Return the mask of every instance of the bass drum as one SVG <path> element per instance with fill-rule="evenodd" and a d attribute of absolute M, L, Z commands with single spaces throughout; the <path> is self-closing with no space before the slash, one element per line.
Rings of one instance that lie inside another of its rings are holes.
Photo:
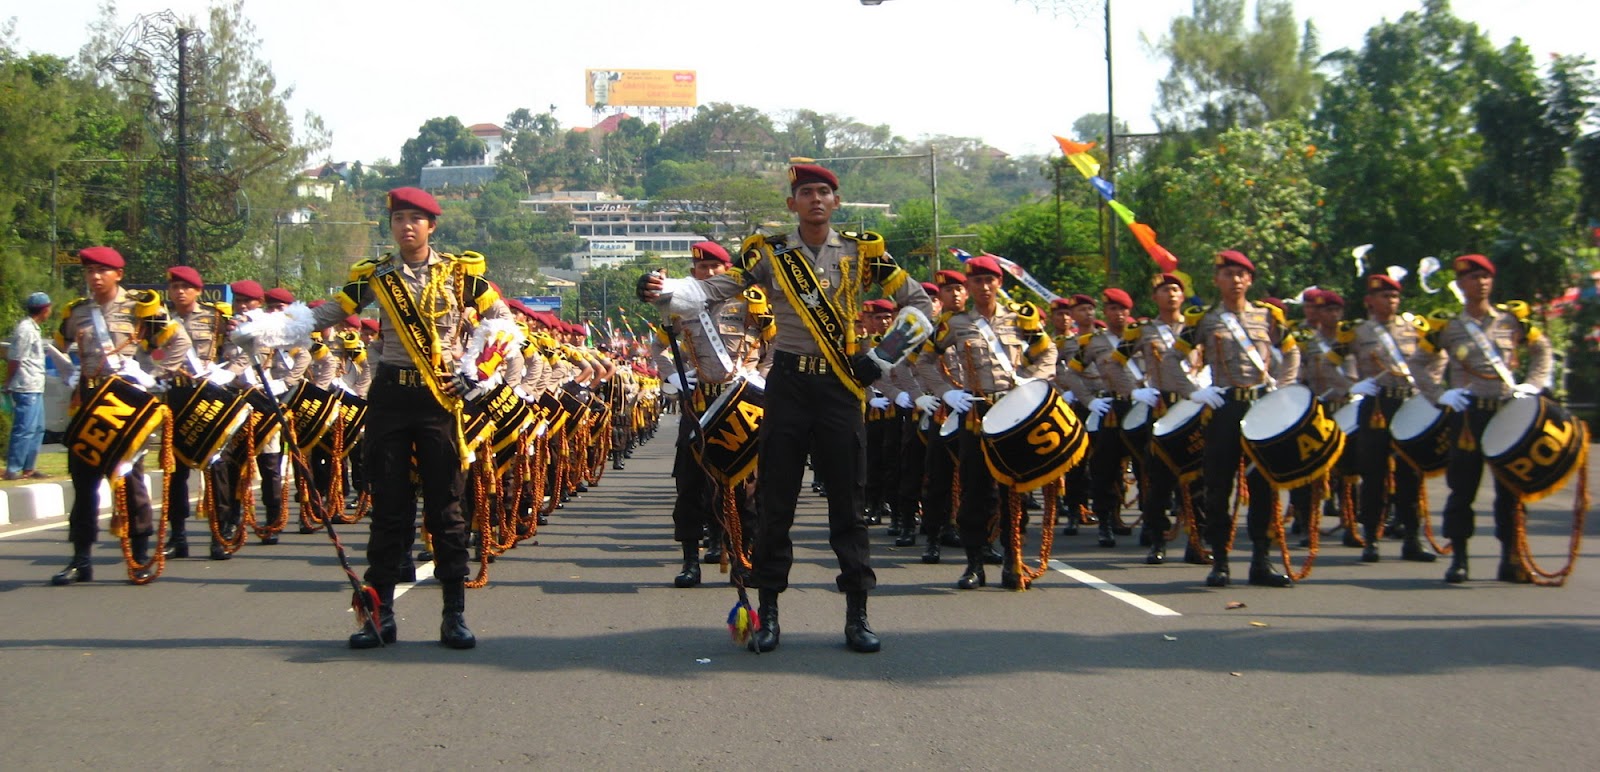
<path fill-rule="evenodd" d="M 111 376 L 100 380 L 74 414 L 66 429 L 65 440 L 68 452 L 80 462 L 92 468 L 98 474 L 113 478 L 125 474 L 142 451 L 149 436 L 164 423 L 168 408 L 155 397 L 133 383 L 118 376 Z"/>
<path fill-rule="evenodd" d="M 1426 475 L 1443 471 L 1447 465 L 1450 447 L 1459 426 L 1459 414 L 1440 410 L 1425 397 L 1416 394 L 1403 402 L 1390 422 L 1390 430 L 1393 446 L 1402 456 Z"/>
<path fill-rule="evenodd" d="M 1498 480 L 1517 492 L 1525 502 L 1536 501 L 1556 491 L 1578 467 L 1586 463 L 1588 436 L 1587 426 L 1554 401 L 1541 396 L 1513 399 L 1501 405 L 1484 430 L 1481 447 L 1485 458 Z"/>
<path fill-rule="evenodd" d="M 692 445 L 701 465 L 718 481 L 728 485 L 737 485 L 755 471 L 758 458 L 760 425 L 764 415 L 764 389 L 739 376 L 728 384 L 699 420 L 703 441 Z"/>
<path fill-rule="evenodd" d="M 1149 443 L 1152 423 L 1152 409 L 1144 403 L 1135 401 L 1123 419 L 1121 433 L 1123 441 L 1135 458 L 1143 458 Z"/>
<path fill-rule="evenodd" d="M 1241 423 L 1241 433 L 1245 450 L 1262 474 L 1277 488 L 1291 488 L 1303 485 L 1327 473 L 1342 452 L 1345 438 L 1335 422 L 1326 416 L 1314 394 L 1305 385 L 1295 384 L 1275 390 L 1260 398 L 1251 406 Z"/>
<path fill-rule="evenodd" d="M 1182 400 L 1170 406 L 1165 414 L 1153 424 L 1151 432 L 1151 448 L 1180 481 L 1187 482 L 1202 474 L 1204 445 L 1204 405 L 1188 400 Z"/>
<path fill-rule="evenodd" d="M 1060 393 L 1048 381 L 1034 380 L 1015 388 L 992 407 L 982 419 L 982 447 L 986 463 L 997 481 L 1019 492 L 1028 492 L 1056 480 L 1083 460 L 1089 441 L 1084 427 Z"/>
<path fill-rule="evenodd" d="M 244 392 L 230 389 L 202 380 L 197 382 L 174 387 L 167 392 L 168 407 L 173 413 L 173 447 L 177 461 L 193 469 L 203 469 L 218 455 L 236 433 L 247 421 L 253 411 Z"/>

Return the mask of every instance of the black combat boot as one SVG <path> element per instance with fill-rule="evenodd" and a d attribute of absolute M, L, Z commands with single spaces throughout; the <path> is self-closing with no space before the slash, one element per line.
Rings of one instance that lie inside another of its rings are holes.
<path fill-rule="evenodd" d="M 921 558 L 922 563 L 927 564 L 938 564 L 941 560 L 941 547 L 938 536 L 931 534 L 927 536 L 927 544 Z"/>
<path fill-rule="evenodd" d="M 443 604 L 440 632 L 440 644 L 453 649 L 470 649 L 476 646 L 476 638 L 464 621 L 465 597 L 464 579 L 457 579 L 442 582 Z"/>
<path fill-rule="evenodd" d="M 227 551 L 222 543 L 213 537 L 210 544 L 209 557 L 212 560 L 221 561 L 231 559 L 232 554 Z"/>
<path fill-rule="evenodd" d="M 760 627 L 751 638 L 746 646 L 752 652 L 764 653 L 773 651 L 778 647 L 780 636 L 778 605 L 778 591 L 763 588 L 758 590 L 758 608 L 757 612 L 760 622 Z"/>
<path fill-rule="evenodd" d="M 395 585 L 372 585 L 379 598 L 379 606 L 377 610 L 379 632 L 375 635 L 370 626 L 366 625 L 349 637 L 348 646 L 352 649 L 371 649 L 387 644 L 394 644 L 397 640 L 397 627 L 394 614 L 394 605 Z"/>
<path fill-rule="evenodd" d="M 917 521 L 915 506 L 902 505 L 896 508 L 896 518 L 899 524 L 899 532 L 894 544 L 898 547 L 906 547 L 915 546 L 917 538 Z"/>
<path fill-rule="evenodd" d="M 1448 583 L 1457 584 L 1466 582 L 1469 577 L 1467 539 L 1451 539 L 1452 548 L 1451 561 L 1443 580 Z"/>
<path fill-rule="evenodd" d="M 1252 585 L 1287 588 L 1293 586 L 1293 581 L 1288 575 L 1278 572 L 1269 556 L 1270 545 L 1267 539 L 1253 540 L 1251 562 L 1249 572 L 1248 583 Z"/>
<path fill-rule="evenodd" d="M 1526 569 L 1516 551 L 1514 543 L 1502 542 L 1502 556 L 1497 572 L 1497 579 L 1502 582 L 1527 584 L 1532 582 L 1532 577 Z"/>
<path fill-rule="evenodd" d="M 967 566 L 964 572 L 960 577 L 956 585 L 958 589 L 968 590 L 986 586 L 986 580 L 984 562 L 980 547 L 966 547 Z"/>
<path fill-rule="evenodd" d="M 1422 543 L 1415 535 L 1402 542 L 1401 559 L 1406 561 L 1421 562 L 1435 562 L 1439 556 Z"/>
<path fill-rule="evenodd" d="M 184 522 L 180 520 L 169 524 L 170 532 L 163 552 L 166 559 L 185 558 L 191 557 L 186 532 L 180 530 L 178 524 Z"/>
<path fill-rule="evenodd" d="M 708 537 L 702 562 L 707 565 L 714 564 L 720 564 L 723 554 L 723 535 L 720 530 L 715 534 Z"/>
<path fill-rule="evenodd" d="M 1098 526 L 1098 543 L 1100 547 L 1109 548 L 1116 546 L 1116 541 L 1112 523 L 1112 518 L 1108 515 L 1101 517 Z"/>
<path fill-rule="evenodd" d="M 1211 548 L 1212 569 L 1206 577 L 1205 584 L 1211 587 L 1227 587 L 1230 582 L 1229 561 L 1226 542 L 1218 544 L 1213 544 Z"/>
<path fill-rule="evenodd" d="M 1065 536 L 1077 536 L 1080 517 L 1080 509 L 1075 505 L 1063 502 L 1058 504 L 1058 518 L 1065 523 L 1061 533 Z"/>
<path fill-rule="evenodd" d="M 135 569 L 130 577 L 130 582 L 135 583 L 147 582 L 155 576 L 157 567 L 152 559 L 150 547 L 150 535 L 130 535 L 130 547 L 134 563 L 139 564 L 141 567 Z"/>
<path fill-rule="evenodd" d="M 1149 532 L 1150 548 L 1145 559 L 1145 563 L 1151 565 L 1159 565 L 1164 564 L 1166 557 L 1166 542 L 1162 537 L 1164 534 Z"/>
<path fill-rule="evenodd" d="M 683 565 L 681 571 L 674 579 L 674 585 L 678 588 L 690 588 L 700 584 L 702 575 L 699 560 L 698 545 L 694 540 L 682 542 Z"/>
<path fill-rule="evenodd" d="M 853 651 L 861 653 L 877 653 L 881 647 L 881 641 L 869 626 L 867 611 L 867 591 L 852 591 L 847 593 L 847 608 L 845 620 L 845 636 L 848 647 Z"/>
<path fill-rule="evenodd" d="M 74 544 L 73 556 L 66 568 L 51 577 L 51 584 L 57 586 L 63 586 L 79 582 L 93 581 L 93 571 L 91 559 L 91 544 Z"/>
<path fill-rule="evenodd" d="M 1003 565 L 1005 562 L 1005 556 L 1003 551 L 998 547 L 991 543 L 986 543 L 980 549 L 980 556 L 984 564 L 989 565 Z"/>
<path fill-rule="evenodd" d="M 1363 537 L 1365 542 L 1360 559 L 1361 562 L 1374 563 L 1381 561 L 1381 556 L 1379 550 L 1376 529 L 1371 527 L 1363 527 Z"/>

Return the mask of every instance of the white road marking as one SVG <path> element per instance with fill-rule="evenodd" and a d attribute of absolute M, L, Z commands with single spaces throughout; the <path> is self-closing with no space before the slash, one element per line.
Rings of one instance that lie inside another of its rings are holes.
<path fill-rule="evenodd" d="M 1155 616 L 1182 616 L 1178 612 L 1099 578 L 1082 570 L 1076 569 L 1058 560 L 1050 560 L 1050 567 L 1056 571 L 1099 591 L 1104 592 L 1114 598 Z"/>
<path fill-rule="evenodd" d="M 51 523 L 26 527 L 10 531 L 4 533 L 0 533 L 0 539 L 9 538 L 28 534 L 55 528 L 62 528 L 69 525 L 68 519 L 63 519 L 59 522 Z M 99 520 L 109 520 L 111 517 L 111 513 L 99 515 Z"/>

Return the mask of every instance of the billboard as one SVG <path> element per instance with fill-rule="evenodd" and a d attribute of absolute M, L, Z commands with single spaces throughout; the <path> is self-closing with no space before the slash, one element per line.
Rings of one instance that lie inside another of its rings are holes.
<path fill-rule="evenodd" d="M 604 106 L 665 107 L 697 107 L 696 74 L 694 70 L 621 70 L 587 69 L 585 73 L 586 104 L 592 107 Z"/>

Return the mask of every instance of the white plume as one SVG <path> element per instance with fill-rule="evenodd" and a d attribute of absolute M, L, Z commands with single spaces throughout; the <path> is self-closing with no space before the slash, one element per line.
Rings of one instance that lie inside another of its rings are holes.
<path fill-rule="evenodd" d="M 1436 294 L 1440 288 L 1432 287 L 1428 284 L 1428 279 L 1439 271 L 1442 266 L 1440 260 L 1434 256 L 1426 256 L 1419 262 L 1417 271 L 1420 285 L 1427 294 Z"/>

